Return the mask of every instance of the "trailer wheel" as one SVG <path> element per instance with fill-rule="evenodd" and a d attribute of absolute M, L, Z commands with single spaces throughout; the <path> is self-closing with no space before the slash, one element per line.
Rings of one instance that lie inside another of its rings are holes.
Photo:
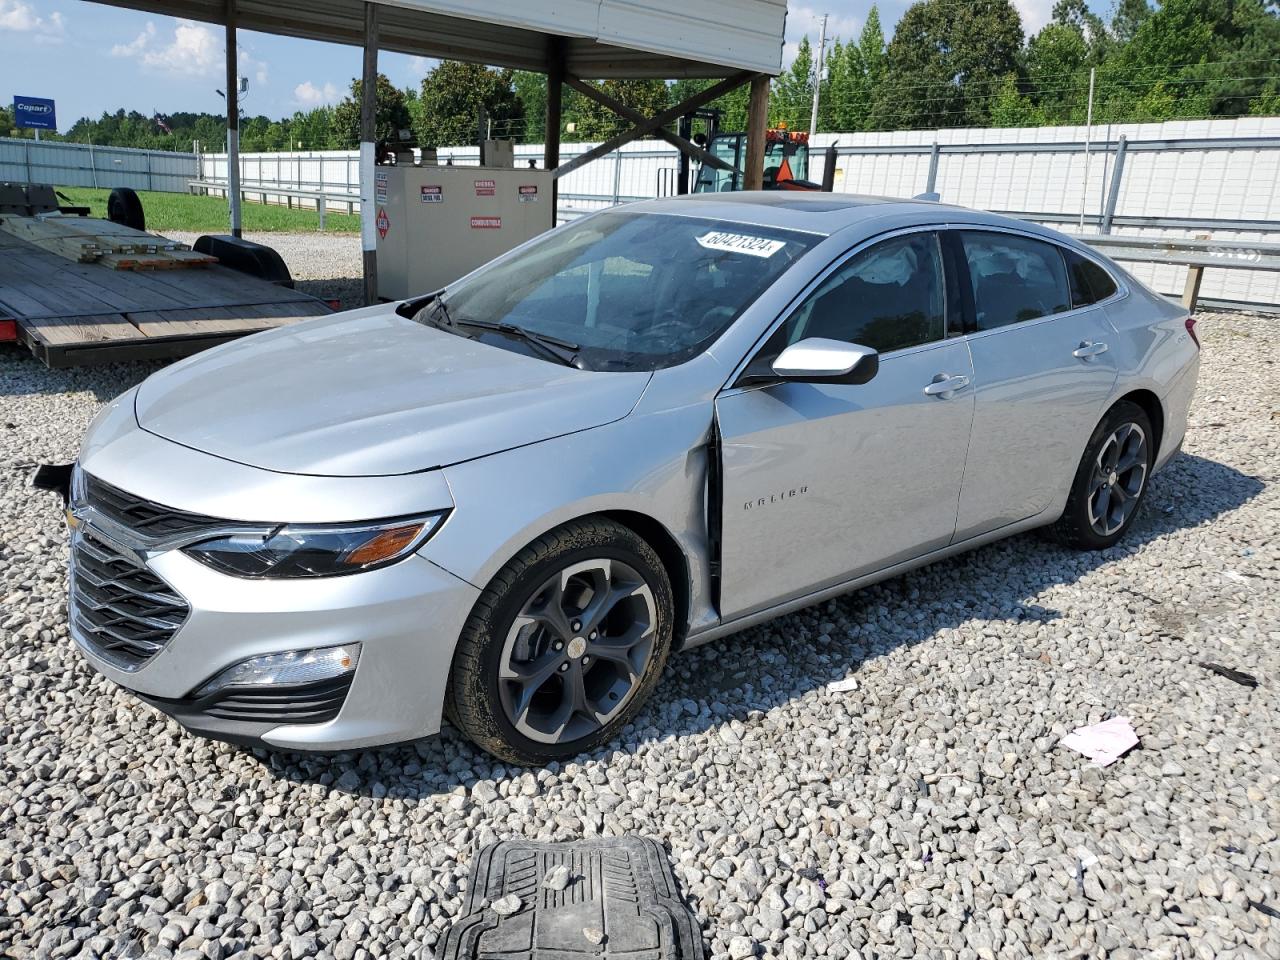
<path fill-rule="evenodd" d="M 128 188 L 115 188 L 110 193 L 107 204 L 107 218 L 112 222 L 145 232 L 145 219 L 142 204 L 136 192 Z"/>

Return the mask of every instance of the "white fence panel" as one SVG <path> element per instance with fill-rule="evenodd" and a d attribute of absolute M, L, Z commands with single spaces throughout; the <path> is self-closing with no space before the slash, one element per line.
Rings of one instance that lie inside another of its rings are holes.
<path fill-rule="evenodd" d="M 1129 141 L 1114 211 L 1113 232 L 1147 236 L 1204 237 L 1227 240 L 1274 239 L 1280 230 L 1280 117 L 1155 123 L 1004 129 L 961 129 L 818 135 L 811 147 L 811 179 L 822 179 L 824 147 L 834 142 L 839 150 L 835 191 L 907 198 L 927 191 L 934 143 L 939 147 L 934 188 L 945 202 L 1037 219 L 1064 231 L 1077 232 L 1080 214 L 1086 215 L 1086 232 L 1094 232 L 1107 209 L 1120 137 Z M 663 142 L 636 141 L 562 178 L 558 186 L 562 212 L 570 216 L 625 202 L 674 193 L 678 153 Z M 246 192 L 284 203 L 284 197 L 270 194 L 270 186 L 345 194 L 358 194 L 358 164 L 356 151 L 301 154 L 245 154 L 242 177 Z M 1205 274 L 1203 297 L 1280 305 L 1280 276 L 1256 271 L 1212 268 Z M 1137 277 L 1168 293 L 1181 293 L 1186 268 L 1134 263 L 1128 266 Z M 1190 149 L 1171 144 L 1150 150 L 1134 145 L 1152 141 L 1265 139 L 1277 141 L 1266 146 L 1244 143 L 1222 149 Z M 439 163 L 478 164 L 476 146 L 440 149 Z M 212 154 L 202 158 L 201 179 L 226 180 L 226 157 Z M 516 165 L 542 164 L 543 146 L 539 144 L 515 147 Z M 591 148 L 594 144 L 564 144 L 562 163 Z M 1206 221 L 1191 225 L 1165 222 L 1189 219 Z"/>
<path fill-rule="evenodd" d="M 182 153 L 10 138 L 0 138 L 0 181 L 19 181 L 49 183 L 60 186 L 100 187 L 104 188 L 125 187 L 141 190 L 187 192 L 189 180 L 197 175 L 199 167 L 195 153 Z"/>

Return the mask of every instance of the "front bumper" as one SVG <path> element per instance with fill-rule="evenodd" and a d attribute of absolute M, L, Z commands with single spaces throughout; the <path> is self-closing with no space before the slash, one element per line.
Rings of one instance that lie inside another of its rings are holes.
<path fill-rule="evenodd" d="M 96 670 L 198 733 L 235 742 L 298 750 L 341 750 L 417 739 L 438 732 L 454 645 L 479 591 L 418 555 L 386 568 L 352 576 L 288 581 L 252 581 L 225 576 L 174 550 L 148 559 L 146 566 L 184 598 L 191 609 L 186 619 L 161 650 L 134 669 L 124 669 L 106 657 L 73 621 L 71 633 L 83 655 Z M 266 654 L 355 643 L 361 644 L 359 662 L 343 689 L 272 689 L 264 686 L 232 688 L 233 697 L 194 699 L 191 693 L 219 672 L 246 659 Z"/>

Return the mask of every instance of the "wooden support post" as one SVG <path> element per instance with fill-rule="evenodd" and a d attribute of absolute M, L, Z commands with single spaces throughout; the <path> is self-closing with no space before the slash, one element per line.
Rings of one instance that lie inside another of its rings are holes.
<path fill-rule="evenodd" d="M 564 37 L 548 37 L 547 62 L 547 83 L 544 140 L 544 169 L 553 170 L 559 167 L 563 93 L 567 41 Z M 558 201 L 558 183 L 553 179 L 551 197 L 552 224 L 557 223 Z"/>
<path fill-rule="evenodd" d="M 747 137 L 747 147 L 743 188 L 749 191 L 763 189 L 763 171 L 767 130 L 769 86 L 771 80 L 768 76 L 761 74 L 752 78 L 751 83 L 748 110 Z"/>
<path fill-rule="evenodd" d="M 1183 306 L 1190 312 L 1195 312 L 1204 272 L 1204 266 L 1191 265 L 1188 270 L 1182 301 Z"/>
<path fill-rule="evenodd" d="M 238 100 L 239 88 L 237 42 L 237 15 L 236 0 L 225 0 L 225 54 L 227 129 L 227 192 L 229 204 L 231 234 L 237 238 L 242 236 L 239 146 L 238 135 Z"/>
<path fill-rule="evenodd" d="M 372 305 L 378 301 L 377 256 L 377 222 L 379 215 L 376 199 L 375 178 L 376 103 L 379 40 L 378 7 L 375 3 L 365 2 L 365 27 L 360 128 L 361 132 L 360 157 L 361 225 L 365 298 L 366 305 Z"/>

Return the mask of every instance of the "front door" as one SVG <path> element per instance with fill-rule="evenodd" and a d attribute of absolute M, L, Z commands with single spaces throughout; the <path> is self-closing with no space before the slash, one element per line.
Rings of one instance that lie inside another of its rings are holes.
<path fill-rule="evenodd" d="M 934 232 L 916 232 L 887 239 L 855 253 L 828 273 L 768 341 L 766 356 L 809 336 L 838 339 L 871 347 L 881 353 L 880 371 L 868 384 L 852 385 L 790 382 L 728 388 L 715 403 L 722 448 L 721 615 L 729 620 L 946 546 L 952 539 L 973 411 L 972 368 L 964 338 L 947 336 L 947 303 L 938 238 Z"/>

